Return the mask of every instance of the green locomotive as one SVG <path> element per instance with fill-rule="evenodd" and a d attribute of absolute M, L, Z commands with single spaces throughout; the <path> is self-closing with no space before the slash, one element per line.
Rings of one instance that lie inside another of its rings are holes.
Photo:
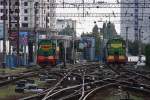
<path fill-rule="evenodd" d="M 120 64 L 125 64 L 127 60 L 126 51 L 126 44 L 124 40 L 120 38 L 116 38 L 108 40 L 107 44 L 106 45 L 106 63 L 111 64 L 117 64 L 115 63 Z"/>
<path fill-rule="evenodd" d="M 37 58 L 37 62 L 40 66 L 47 65 L 56 65 L 57 59 L 58 59 L 57 48 L 56 44 L 54 40 L 42 39 L 44 40 L 40 40 L 38 44 Z"/>

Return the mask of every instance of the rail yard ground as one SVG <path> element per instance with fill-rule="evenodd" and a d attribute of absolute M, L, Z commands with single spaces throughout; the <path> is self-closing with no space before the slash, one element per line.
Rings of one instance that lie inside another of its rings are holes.
<path fill-rule="evenodd" d="M 37 93 L 29 92 L 21 92 L 19 93 L 15 92 L 16 84 L 17 83 L 13 83 L 2 87 L 0 87 L 0 100 L 14 100 L 25 97 L 30 96 L 35 94 Z M 31 77 L 30 79 L 35 81 L 35 84 L 37 84 L 39 88 L 47 88 L 51 86 L 47 83 L 41 82 L 38 77 Z M 29 79 L 28 77 L 27 79 Z"/>
<path fill-rule="evenodd" d="M 127 92 L 128 92 L 129 95 L 130 93 L 129 97 L 133 99 L 131 100 L 150 100 L 147 98 L 150 98 L 150 96 L 146 95 L 148 96 L 141 94 L 143 93 L 138 93 L 135 91 L 136 92 L 131 91 L 123 91 L 119 92 L 121 91 L 117 88 L 107 88 L 107 89 L 99 91 L 99 92 L 95 94 L 95 96 L 88 100 L 120 100 L 122 97 L 122 99 L 126 97 L 124 96 L 127 96 Z"/>
<path fill-rule="evenodd" d="M 21 67 L 17 68 L 0 68 L 0 74 L 5 74 L 3 73 L 8 74 L 13 74 L 20 73 L 26 71 L 30 70 L 29 69 L 24 67 L 21 68 Z"/>
<path fill-rule="evenodd" d="M 4 77 L 0 82 L 1 82 L 0 89 L 0 100 L 14 100 L 18 99 L 27 100 L 40 100 L 43 98 L 46 100 L 50 99 L 53 100 L 60 100 L 58 99 L 65 100 L 119 100 L 122 98 L 127 98 L 127 97 L 134 100 L 149 100 L 150 87 L 150 72 L 144 68 L 142 70 L 136 69 L 131 65 L 121 66 L 123 65 L 112 65 L 114 66 L 103 65 L 99 63 L 91 62 L 90 63 L 86 62 L 86 63 L 71 65 L 73 64 L 67 64 L 65 68 L 63 65 L 58 65 L 54 67 L 47 66 L 46 68 L 31 68 L 29 69 L 25 68 L 7 69 L 5 70 L 7 74 L 6 76 L 10 75 L 10 78 L 12 74 L 16 77 L 10 79 L 9 80 L 7 76 L 5 80 Z M 37 85 L 39 89 L 43 89 L 44 90 L 37 93 L 37 92 L 30 91 L 26 89 L 23 89 L 26 91 L 19 93 L 15 92 L 17 82 L 21 81 L 23 80 L 34 80 L 34 84 L 36 84 Z M 98 88 L 99 88 L 95 93 L 94 91 Z M 17 74 L 19 74 L 19 76 L 15 76 Z M 7 84 L 3 84 L 3 82 L 5 83 Z M 4 70 L 3 68 L 2 71 Z"/>

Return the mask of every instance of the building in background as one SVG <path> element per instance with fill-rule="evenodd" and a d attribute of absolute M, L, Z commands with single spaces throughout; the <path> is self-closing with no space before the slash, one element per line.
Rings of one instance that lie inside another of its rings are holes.
<path fill-rule="evenodd" d="M 51 33 L 51 29 L 54 28 L 55 24 L 55 18 L 51 18 L 50 15 L 51 11 L 53 13 L 55 13 L 55 8 L 50 8 L 50 4 L 55 3 L 55 0 L 51 1 L 53 0 L 19 0 L 19 15 L 20 19 L 19 20 L 20 32 L 26 32 L 33 33 L 35 30 L 35 26 L 38 33 L 43 33 L 41 32 L 47 33 Z M 6 39 L 7 37 L 7 40 L 10 35 L 8 31 L 9 29 L 10 31 L 10 26 L 11 26 L 11 31 L 14 32 L 13 29 L 17 29 L 17 23 L 16 23 L 18 19 L 16 16 L 17 11 L 16 7 L 18 4 L 18 0 L 6 0 L 6 35 L 7 33 Z M 0 0 L 0 38 L 3 38 L 3 33 L 1 29 L 2 26 L 3 28 L 3 12 L 4 10 L 3 3 L 4 5 L 3 0 Z M 12 22 L 9 26 L 10 22 L 10 17 Z M 53 23 L 53 27 L 52 27 L 50 23 Z M 37 7 L 35 7 L 35 4 L 37 4 Z M 35 15 L 35 9 L 37 10 Z"/>
<path fill-rule="evenodd" d="M 51 11 L 51 12 L 55 13 L 55 9 L 56 8 L 50 9 L 50 1 L 52 4 L 51 0 L 20 0 L 19 3 L 20 3 L 19 8 L 20 24 L 20 28 L 24 30 L 28 30 L 34 28 L 35 22 L 35 8 L 34 6 L 36 2 L 38 4 L 37 8 L 36 23 L 36 27 L 41 28 L 50 28 L 50 16 L 50 10 L 54 10 L 54 11 Z M 0 0 L 0 23 L 4 22 L 3 21 L 3 0 Z M 6 25 L 8 26 L 9 22 L 8 24 L 9 16 L 9 0 L 5 0 L 7 1 L 6 7 L 7 11 L 5 12 L 7 12 L 7 16 Z M 16 0 L 10 0 L 11 5 L 12 9 L 14 9 L 13 6 L 17 5 Z M 52 20 L 53 24 L 55 24 L 55 19 L 53 18 Z M 18 19 L 13 18 L 14 21 Z M 52 1 L 55 2 L 55 0 Z M 52 25 L 54 26 L 56 25 Z M 12 5 L 13 4 L 15 5 Z"/>
<path fill-rule="evenodd" d="M 13 54 L 14 51 L 17 51 L 17 56 L 22 53 L 23 51 L 25 56 L 26 52 L 31 54 L 30 50 L 31 51 L 33 52 L 35 51 L 37 46 L 36 47 L 36 43 L 38 39 L 38 35 L 43 34 L 48 34 L 57 33 L 54 31 L 55 25 L 55 18 L 50 16 L 52 12 L 54 16 L 55 14 L 55 6 L 54 8 L 50 8 L 50 5 L 53 5 L 55 2 L 55 0 L 6 0 L 6 22 L 5 27 L 6 25 L 6 38 L 8 42 L 6 48 L 6 54 Z M 4 5 L 3 0 L 0 0 L 0 30 L 3 31 L 1 28 L 3 25 L 3 21 L 4 15 L 3 17 Z M 4 32 L 0 32 L 1 39 L 3 38 L 3 33 Z M 27 33 L 27 35 L 22 35 L 22 33 Z M 1 54 L 3 50 L 2 48 L 1 48 L 0 48 Z M 3 40 L 1 40 L 0 43 L 1 44 L 2 44 Z M 2 46 L 3 48 L 3 46 L 4 45 L 0 45 L 0 47 Z M 30 44 L 32 46 L 29 46 L 29 42 Z M 34 48 L 35 47 L 34 51 L 33 50 L 33 46 Z M 2 22 L 2 26 L 1 24 Z M 32 45 L 34 44 L 34 46 Z M 29 58 L 31 58 L 30 56 Z M 52 23 L 54 24 L 51 24 Z M 21 38 L 18 38 L 19 37 Z"/>
<path fill-rule="evenodd" d="M 141 8 L 141 3 L 146 4 L 150 3 L 150 1 L 148 0 L 121 0 L 121 3 L 132 3 L 134 4 L 134 8 L 123 8 L 125 7 L 122 7 L 126 5 L 122 5 L 121 9 L 121 13 L 123 14 L 121 18 L 121 31 L 120 35 L 125 39 L 126 39 L 126 33 L 128 33 L 128 39 L 133 41 L 135 40 L 139 40 L 139 37 L 141 37 L 142 42 L 147 43 L 149 43 L 150 41 L 150 11 L 149 13 L 150 8 L 146 8 L 146 7 Z"/>

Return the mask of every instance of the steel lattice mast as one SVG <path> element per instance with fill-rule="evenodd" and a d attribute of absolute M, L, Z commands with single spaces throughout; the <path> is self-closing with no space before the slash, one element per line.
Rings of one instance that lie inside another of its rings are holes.
<path fill-rule="evenodd" d="M 55 30 L 56 18 L 56 13 L 55 15 L 56 11 L 56 8 L 55 3 L 56 5 L 56 0 L 50 0 L 50 7 L 49 5 L 50 9 L 50 15 L 49 14 L 50 20 L 50 27 L 51 31 L 54 31 Z M 51 14 L 53 16 L 50 16 Z M 51 7 L 52 6 L 54 7 Z M 50 33 L 49 32 L 49 34 L 50 34 Z"/>

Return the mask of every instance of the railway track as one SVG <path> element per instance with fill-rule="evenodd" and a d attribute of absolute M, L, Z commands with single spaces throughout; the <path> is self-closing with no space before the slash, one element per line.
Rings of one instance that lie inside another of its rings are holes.
<path fill-rule="evenodd" d="M 105 66 L 109 68 L 118 75 L 119 78 L 113 79 L 112 78 L 108 84 L 105 84 L 94 89 L 92 89 L 89 93 L 84 96 L 83 100 L 99 100 L 97 99 L 93 99 L 93 98 L 98 92 L 107 88 L 120 86 L 125 89 L 128 90 L 136 91 L 140 93 L 150 94 L 150 89 L 149 87 L 150 85 L 145 83 L 141 84 L 138 79 L 137 81 L 136 79 L 140 77 L 144 78 L 144 79 L 149 81 L 149 77 L 148 77 L 144 75 L 140 73 L 142 72 L 130 70 L 125 68 L 125 67 L 120 66 L 120 68 L 117 67 L 115 70 L 115 68 L 110 66 Z M 147 74 L 149 74 L 148 72 Z M 132 74 L 132 78 L 131 76 Z"/>
<path fill-rule="evenodd" d="M 53 72 L 52 67 L 48 66 L 45 68 L 38 68 L 40 67 L 36 68 L 30 69 L 29 70 L 14 74 L 5 75 L 1 77 L 0 78 L 1 79 L 0 82 L 0 87 L 13 83 L 21 79 L 23 79 L 37 76 L 42 73 L 45 72 L 49 73 L 47 72 L 59 75 L 63 75 L 61 73 L 63 72 L 61 72 L 57 74 L 57 72 L 55 73 Z"/>
<path fill-rule="evenodd" d="M 50 70 L 50 68 L 42 69 L 44 68 L 33 68 L 35 69 L 31 69 L 27 71 L 21 72 L 16 74 L 8 75 L 1 77 L 0 86 L 1 87 L 15 82 L 21 79 L 23 79 L 33 77 L 40 75 L 38 74 L 46 70 Z"/>
<path fill-rule="evenodd" d="M 149 81 L 149 77 L 147 76 L 146 75 L 150 73 L 145 74 L 141 74 L 141 72 L 133 72 L 133 70 L 126 69 L 121 67 L 119 68 L 113 68 L 109 66 L 106 66 L 102 68 L 98 65 L 100 64 L 83 64 L 85 65 L 81 65 L 75 66 L 77 65 L 71 66 L 74 68 L 68 68 L 63 70 L 63 74 L 64 74 L 61 80 L 54 85 L 53 88 L 50 88 L 44 91 L 43 93 L 37 94 L 36 95 L 24 98 L 19 99 L 22 100 L 66 100 L 90 100 L 89 98 L 99 91 L 104 90 L 107 88 L 120 86 L 125 89 L 128 90 L 134 90 L 139 92 L 140 93 L 150 94 L 150 87 L 148 83 L 146 82 L 142 84 L 136 79 L 140 77 L 145 79 L 145 80 Z M 74 80 L 71 80 L 71 78 L 73 79 L 74 76 L 75 78 Z M 60 87 L 62 88 L 57 88 Z"/>
<path fill-rule="evenodd" d="M 67 88 L 62 89 L 48 96 L 47 99 L 56 100 L 82 100 L 84 96 L 82 94 L 82 88 L 83 84 L 79 84 L 81 85 L 78 85 Z M 127 88 L 127 85 L 132 85 L 132 83 L 123 82 L 119 81 L 117 81 L 115 80 L 119 77 L 115 77 L 117 78 L 107 79 L 101 80 L 93 82 L 85 83 L 84 85 L 85 89 L 84 93 L 85 92 L 86 95 L 91 89 L 91 92 L 93 88 L 94 89 L 99 86 L 102 87 L 110 86 L 110 85 L 114 84 L 114 86 L 119 86 L 117 85 L 123 86 L 124 84 L 124 88 L 126 86 Z"/>
<path fill-rule="evenodd" d="M 92 98 L 97 94 L 95 93 L 99 93 L 98 92 L 107 88 L 115 87 L 118 88 L 116 87 L 121 86 L 121 88 L 128 90 L 136 91 L 141 93 L 144 94 L 142 93 L 149 94 L 150 94 L 150 91 L 145 89 L 141 89 L 137 87 L 133 87 L 135 86 L 131 84 L 133 83 L 129 84 L 128 82 L 122 82 L 124 83 L 120 82 L 113 82 L 115 83 L 111 83 L 104 85 L 98 87 L 89 92 L 88 94 L 84 96 L 83 100 L 93 100 Z M 94 100 L 98 100 L 99 99 L 94 99 Z"/>
<path fill-rule="evenodd" d="M 96 65 L 98 64 L 84 64 L 82 65 L 75 65 L 72 67 L 64 70 L 64 76 L 60 79 L 61 80 L 57 82 L 53 87 L 54 88 L 50 88 L 46 90 L 44 91 L 46 92 L 37 95 L 28 97 L 26 98 L 22 98 L 22 100 L 27 100 L 31 99 L 29 100 L 36 98 L 36 99 L 41 97 L 38 96 L 40 95 L 41 96 L 45 95 L 43 99 L 44 100 L 46 100 L 49 96 L 50 95 L 56 91 L 60 89 L 57 89 L 57 87 L 62 86 L 62 87 L 72 86 L 73 86 L 73 84 L 69 84 L 71 83 L 69 82 L 73 83 L 71 82 L 73 80 L 70 80 L 70 82 L 69 81 L 67 85 L 68 86 L 66 86 L 67 78 L 71 79 L 69 78 L 69 77 L 73 76 L 76 82 L 74 82 L 76 86 L 76 84 L 82 84 L 80 83 L 81 81 L 81 77 L 80 79 L 81 75 L 76 73 L 81 73 L 83 70 L 88 69 L 89 69 L 89 66 L 94 67 L 98 67 Z"/>

